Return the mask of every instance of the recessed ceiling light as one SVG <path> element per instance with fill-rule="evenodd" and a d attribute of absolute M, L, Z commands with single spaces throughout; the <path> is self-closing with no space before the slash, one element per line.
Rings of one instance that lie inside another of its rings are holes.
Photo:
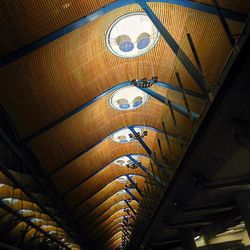
<path fill-rule="evenodd" d="M 112 24 L 107 33 L 106 38 L 106 43 L 109 50 L 115 55 L 120 57 L 131 58 L 139 56 L 144 54 L 154 47 L 158 40 L 160 36 L 160 34 L 154 25 L 146 14 L 142 12 L 136 12 L 127 14 L 119 18 Z"/>

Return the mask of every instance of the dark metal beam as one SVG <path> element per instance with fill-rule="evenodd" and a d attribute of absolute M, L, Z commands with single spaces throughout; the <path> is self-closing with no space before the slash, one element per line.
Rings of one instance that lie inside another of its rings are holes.
<path fill-rule="evenodd" d="M 5 135 L 4 131 L 0 128 L 0 136 L 6 144 L 11 149 L 12 153 L 16 155 L 19 158 L 23 165 L 33 178 L 36 183 L 42 187 L 44 191 L 53 202 L 56 206 L 58 208 L 63 211 L 62 212 L 63 216 L 64 215 L 66 220 L 70 223 L 77 232 L 79 230 L 78 225 L 71 221 L 72 217 L 73 216 L 68 214 L 67 208 L 63 202 L 58 200 L 58 197 L 56 197 L 54 192 L 51 191 L 49 187 L 51 183 L 42 178 L 40 173 L 37 170 L 36 166 L 28 161 L 26 159 L 20 151 L 18 147 L 11 142 L 9 138 Z M 77 242 L 81 240 L 86 237 L 85 236 L 83 232 L 80 239 L 76 237 L 75 236 L 77 235 L 73 235 L 73 232 L 59 222 L 60 227 L 62 227 L 68 234 L 73 239 Z M 87 246 L 90 244 L 86 241 L 84 244 Z M 38 169 L 41 169 L 40 165 Z M 57 219 L 56 222 L 58 221 Z"/>
<path fill-rule="evenodd" d="M 90 232 L 94 231 L 92 230 L 94 229 L 95 231 L 96 227 L 97 227 L 104 223 L 105 222 L 117 213 L 123 211 L 123 209 L 120 209 L 111 214 L 106 218 L 104 218 L 104 219 L 97 223 L 91 222 L 92 223 L 88 224 L 88 229 L 86 229 Z M 89 229 L 89 225 L 91 226 Z M 93 227 L 94 225 L 94 228 Z"/>
<path fill-rule="evenodd" d="M 95 195 L 99 192 L 106 188 L 108 185 L 115 181 L 120 177 L 122 176 L 117 176 L 119 177 L 116 177 L 113 179 L 103 187 L 100 189 L 98 189 L 95 193 L 90 195 L 89 197 L 82 200 L 75 205 L 73 205 L 75 206 L 71 209 L 74 210 L 76 209 L 80 206 L 86 201 Z M 139 176 L 143 178 L 147 178 L 145 176 L 137 174 L 132 174 L 135 176 Z"/>
<path fill-rule="evenodd" d="M 6 205 L 0 200 L 0 207 L 7 211 L 20 220 L 24 222 L 33 228 L 34 228 L 45 236 L 51 239 L 51 240 L 64 247 L 67 249 L 69 249 L 70 248 L 61 241 L 54 237 L 45 231 L 40 227 L 35 224 L 30 220 L 23 216 L 15 210 L 10 207 Z"/>
<path fill-rule="evenodd" d="M 136 213 L 132 206 L 131 206 L 127 200 L 124 200 L 124 201 L 127 205 L 129 209 L 130 207 L 131 212 L 132 211 L 135 216 L 136 216 Z"/>
<path fill-rule="evenodd" d="M 97 101 L 111 93 L 124 87 L 132 85 L 130 81 L 128 81 L 116 85 L 105 91 L 99 95 L 87 102 L 83 104 L 71 111 L 52 122 L 41 128 L 27 137 L 23 139 L 22 139 L 21 143 L 26 144 L 34 140 L 38 137 L 42 135 L 51 129 L 57 126 L 65 121 L 83 110 L 91 105 L 95 104 Z M 181 89 L 172 85 L 168 83 L 162 82 L 158 82 L 154 84 L 160 87 L 165 88 L 181 93 Z M 185 89 L 185 93 L 190 96 L 193 97 L 199 98 L 204 100 L 206 99 L 203 94 L 198 93 L 188 89 Z"/>
<path fill-rule="evenodd" d="M 113 161 L 117 159 L 114 159 L 105 166 L 95 172 L 89 176 L 83 179 L 78 183 L 73 186 L 62 194 L 64 196 L 68 195 L 70 193 L 74 190 L 81 186 L 84 183 L 88 180 L 90 179 L 105 169 L 110 166 Z M 109 182 L 109 183 L 116 179 L 121 176 L 117 176 L 119 177 L 116 177 Z M 148 157 L 148 156 L 140 154 L 140 156 L 147 157 Z M 143 175 L 139 175 L 137 176 L 141 176 Z M 126 156 L 125 154 L 124 156 Z"/>
<path fill-rule="evenodd" d="M 162 36 L 167 43 L 170 48 L 180 61 L 187 71 L 189 73 L 203 93 L 207 96 L 207 90 L 205 85 L 204 84 L 203 76 L 200 71 L 200 70 L 196 68 L 196 67 L 189 58 L 179 45 L 174 39 L 171 35 L 166 28 L 144 0 L 136 0 L 136 1 L 145 12 Z"/>
<path fill-rule="evenodd" d="M 141 191 L 138 187 L 137 185 L 132 179 L 129 175 L 130 174 L 126 174 L 127 179 L 128 179 L 132 186 L 132 187 L 136 189 L 140 196 L 142 196 L 143 195 Z"/>
<path fill-rule="evenodd" d="M 68 160 L 62 164 L 58 166 L 52 171 L 47 175 L 49 177 L 55 174 L 59 171 L 61 170 L 74 161 L 78 159 L 101 143 L 107 139 L 109 139 L 112 134 L 122 129 L 122 128 L 120 128 L 112 133 L 106 137 L 97 142 L 89 147 L 78 154 L 72 157 Z M 155 132 L 164 134 L 164 131 L 159 130 L 155 128 L 147 126 L 135 125 L 129 127 L 133 128 L 136 127 L 140 127 L 147 128 L 147 129 L 155 131 Z M 168 136 L 174 138 L 178 139 L 179 138 L 178 135 L 172 134 L 173 133 L 168 133 Z M 183 138 L 181 139 L 185 140 L 187 139 Z M 128 127 L 123 127 L 123 128 L 127 128 Z M 98 172 L 97 170 L 96 174 Z M 95 174 L 94 172 L 93 176 Z M 77 183 L 76 186 L 78 185 Z"/>
<path fill-rule="evenodd" d="M 77 29 L 93 21 L 114 10 L 121 7 L 136 3 L 136 0 L 119 0 L 105 6 L 91 14 L 87 16 L 83 17 L 76 21 L 57 30 L 42 38 L 20 48 L 0 58 L 0 68 L 14 61 L 23 57 L 44 46 L 49 43 L 50 43 L 67 34 L 72 32 Z M 217 14 L 216 10 L 212 6 L 187 0 L 149 0 L 146 2 L 154 2 L 174 4 L 188 8 L 207 13 L 215 15 Z M 241 22 L 245 22 L 248 15 L 239 13 L 229 10 L 225 9 L 221 9 L 222 14 L 226 18 Z"/>
<path fill-rule="evenodd" d="M 0 171 L 10 180 L 11 180 L 14 185 L 15 186 L 21 189 L 31 200 L 32 201 L 36 203 L 41 209 L 45 213 L 53 219 L 60 227 L 65 228 L 65 230 L 69 230 L 50 212 L 33 194 L 32 194 L 28 188 L 28 187 L 22 185 L 16 178 L 12 173 L 5 165 L 0 162 Z"/>
<path fill-rule="evenodd" d="M 198 113 L 190 111 L 187 108 L 180 105 L 172 101 L 171 102 L 172 106 L 175 111 L 184 116 L 188 118 L 191 116 L 194 120 L 199 118 L 200 115 Z M 162 103 L 167 106 L 169 106 L 168 98 L 163 96 L 149 88 L 144 88 L 136 87 L 147 94 L 151 96 Z"/>
<path fill-rule="evenodd" d="M 102 204 L 104 201 L 102 201 L 100 202 L 92 208 L 85 214 L 81 215 L 84 217 L 88 216 L 89 212 L 90 213 Z M 121 189 L 112 194 L 107 198 L 104 200 L 107 200 L 115 195 L 120 191 L 124 189 Z"/>

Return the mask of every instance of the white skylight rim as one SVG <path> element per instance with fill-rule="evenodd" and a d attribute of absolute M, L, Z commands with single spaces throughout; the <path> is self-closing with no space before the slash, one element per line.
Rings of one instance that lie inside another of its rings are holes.
<path fill-rule="evenodd" d="M 124 167 L 128 165 L 129 164 L 133 163 L 127 156 L 124 156 L 120 157 L 115 160 L 114 160 L 113 164 L 117 164 L 116 165 Z M 131 157 L 137 161 L 138 161 L 139 157 L 139 155 L 131 155 Z"/>
<path fill-rule="evenodd" d="M 157 29 L 149 18 L 146 13 L 140 12 L 134 12 L 122 16 L 115 21 L 111 26 L 108 31 L 106 37 L 106 44 L 111 53 L 119 57 L 126 58 L 132 58 L 140 56 L 146 53 L 152 49 L 156 44 L 159 40 L 160 34 Z"/>
<path fill-rule="evenodd" d="M 9 198 L 3 198 L 2 201 L 4 204 L 9 205 L 13 205 L 20 201 L 19 199 L 13 198 L 7 197 Z"/>
<path fill-rule="evenodd" d="M 145 104 L 148 100 L 150 96 L 143 91 L 134 86 L 126 86 L 116 91 L 110 96 L 109 101 L 110 105 L 115 109 L 122 111 L 126 111 L 133 110 L 139 108 Z"/>
<path fill-rule="evenodd" d="M 120 130 L 119 130 L 113 134 L 112 133 L 111 139 L 115 142 L 119 143 L 123 143 L 134 142 L 135 140 L 135 139 L 130 137 L 130 134 L 132 134 L 131 130 L 128 128 L 124 128 Z M 143 131 L 144 130 L 140 127 L 135 127 L 137 126 L 133 127 L 135 131 L 141 134 Z"/>

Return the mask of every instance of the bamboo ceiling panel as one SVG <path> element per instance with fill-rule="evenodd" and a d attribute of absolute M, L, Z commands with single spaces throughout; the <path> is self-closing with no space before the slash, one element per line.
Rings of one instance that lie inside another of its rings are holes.
<path fill-rule="evenodd" d="M 107 227 L 109 224 L 110 226 L 110 223 L 116 220 L 116 219 L 127 215 L 127 213 L 123 211 L 118 211 L 109 218 L 105 221 L 99 225 L 97 225 L 97 227 L 87 232 L 93 233 L 91 232 L 101 231 Z"/>
<path fill-rule="evenodd" d="M 156 75 L 164 82 L 170 82 L 174 69 L 175 56 L 166 44 L 161 38 L 155 47 L 143 56 L 132 59 L 124 59 L 115 56 L 107 50 L 105 43 L 105 34 L 111 23 L 120 16 L 129 12 L 141 10 L 137 5 L 131 5 L 114 11 L 83 27 L 76 30 L 24 57 L 2 68 L 0 74 L 3 83 L 3 93 L 0 97 L 2 104 L 7 111 L 14 123 L 20 136 L 26 136 L 98 95 L 109 88 L 119 83 L 135 78 L 139 79 Z M 189 26 L 188 22 L 191 18 L 192 33 L 204 69 L 209 68 L 212 62 L 218 62 L 209 73 L 205 72 L 209 80 L 217 76 L 228 55 L 230 48 L 226 36 L 221 35 L 218 39 L 218 34 L 224 34 L 219 20 L 216 16 L 192 10 L 171 4 L 153 3 L 152 7 L 162 20 L 177 42 L 181 41 Z M 185 87 L 198 91 L 198 88 L 189 75 L 181 70 L 180 75 L 185 75 L 183 83 Z M 233 33 L 239 33 L 242 24 L 230 20 L 229 24 Z M 210 38 L 207 44 L 202 38 L 201 31 Z M 210 53 L 214 54 L 212 61 L 207 57 Z"/>
<path fill-rule="evenodd" d="M 83 224 L 84 222 L 84 218 L 89 217 L 94 218 L 104 211 L 108 208 L 109 208 L 116 203 L 123 200 L 123 199 L 127 199 L 131 198 L 130 195 L 126 194 L 125 196 L 118 196 L 115 191 L 114 193 L 110 194 L 109 195 L 103 202 L 101 202 L 95 206 L 88 208 L 83 209 L 82 206 L 77 209 L 74 211 L 77 217 L 82 218 Z M 131 192 L 134 195 L 138 198 L 140 198 L 138 195 L 137 191 L 133 189 Z M 120 188 L 120 189 L 116 191 L 119 191 L 121 190 L 125 187 L 119 184 Z M 85 205 L 87 204 L 82 204 Z"/>
<path fill-rule="evenodd" d="M 115 165 L 112 165 L 97 174 L 90 179 L 85 182 L 81 185 L 65 196 L 66 200 L 70 203 L 72 203 L 72 198 L 75 199 L 72 197 L 81 197 L 81 199 L 86 199 L 94 194 L 99 190 L 100 190 L 119 177 L 125 175 L 132 174 L 136 174 L 141 175 L 146 177 L 147 176 L 140 168 L 134 169 L 136 170 L 130 169 L 126 168 L 128 167 L 123 167 Z M 144 166 L 143 162 L 142 163 Z"/>
<path fill-rule="evenodd" d="M 55 0 L 52 1 L 48 0 L 43 1 L 31 0 L 7 0 L 9 1 L 0 0 L 0 19 L 1 17 L 0 28 L 1 32 L 0 37 L 1 42 L 0 51 L 0 57 L 15 50 L 25 45 L 41 38 L 89 14 L 114 1 L 115 0 L 73 0 L 69 1 Z"/>
<path fill-rule="evenodd" d="M 225 0 L 222 0 L 218 1 L 220 7 L 231 10 L 236 11 L 241 13 L 245 13 L 248 14 L 250 10 L 250 7 L 249 0 L 235 0 L 231 1 Z M 213 0 L 193 0 L 196 2 L 208 4 L 213 5 Z"/>
<path fill-rule="evenodd" d="M 103 189 L 81 204 L 76 210 L 76 212 L 80 210 L 83 210 L 85 215 L 87 213 L 92 209 L 96 207 L 105 201 L 105 200 L 114 195 L 116 195 L 118 196 L 117 192 L 118 192 L 124 189 L 125 187 L 124 183 L 121 183 L 117 181 L 115 181 L 111 183 Z M 144 184 L 144 178 L 136 178 L 138 187 L 141 190 L 143 190 Z M 135 191 L 135 196 L 139 198 L 137 199 L 140 199 L 140 197 Z M 134 191 L 134 190 L 135 189 L 131 190 Z"/>
<path fill-rule="evenodd" d="M 90 176 L 98 171 L 102 168 L 106 166 L 119 157 L 129 154 L 146 154 L 145 150 L 138 141 L 133 142 L 124 144 L 114 142 L 110 139 L 103 142 L 82 156 L 78 158 L 54 174 L 52 178 L 61 193 L 66 191 L 77 183 L 79 183 L 86 178 Z M 149 135 L 145 137 L 145 142 L 152 151 L 154 150 L 155 132 L 152 131 L 152 136 Z M 63 183 L 59 181 L 63 179 Z"/>
<path fill-rule="evenodd" d="M 97 235 L 97 233 L 93 235 L 92 234 L 92 239 L 97 238 L 98 242 L 101 238 L 102 240 L 103 234 L 100 234 L 99 231 Z M 112 226 L 112 230 L 109 231 L 113 231 L 115 229 L 113 229 L 115 224 L 116 226 L 117 224 L 122 222 L 122 219 L 117 219 L 117 221 L 110 224 Z M 106 228 L 110 228 L 110 226 L 109 226 Z"/>
<path fill-rule="evenodd" d="M 108 238 L 101 239 L 97 242 L 99 242 L 99 244 L 105 242 L 106 241 L 114 235 L 118 233 L 121 233 L 123 231 L 122 227 L 121 227 L 117 229 L 112 232 L 110 232 L 107 236 Z"/>
<path fill-rule="evenodd" d="M 118 203 L 114 206 L 113 206 L 103 214 L 94 220 L 93 221 L 89 221 L 89 223 L 84 223 L 90 228 L 94 227 L 107 219 L 117 211 L 118 211 L 124 208 L 125 206 Z M 138 206 L 136 202 L 132 203 L 134 204 L 130 204 L 133 209 L 136 210 L 137 210 Z"/>
<path fill-rule="evenodd" d="M 97 234 L 92 237 L 92 240 L 98 240 L 98 241 L 106 239 L 111 235 L 112 237 L 113 232 L 117 230 L 122 228 L 120 224 L 117 224 L 115 225 L 107 231 L 105 231 L 105 233 L 100 235 L 99 233 L 97 236 Z"/>
<path fill-rule="evenodd" d="M 41 136 L 36 140 L 32 142 L 30 146 L 44 167 L 47 173 L 55 167 L 60 165 L 82 152 L 115 131 L 126 126 L 135 125 L 144 125 L 157 128 L 162 130 L 161 118 L 159 120 L 159 113 L 166 117 L 168 116 L 168 131 L 171 133 L 176 133 L 168 108 L 163 104 L 151 97 L 149 101 L 146 104 L 139 108 L 131 111 L 121 111 L 113 109 L 108 102 L 109 97 L 105 97 L 95 103 L 53 129 L 50 130 Z M 196 100 L 198 98 L 190 98 L 189 103 L 191 110 L 198 113 L 201 112 L 203 101 Z M 180 125 L 180 132 L 185 135 L 186 128 L 189 128 L 190 123 L 188 119 L 177 115 L 177 121 Z M 180 105 L 185 106 L 180 94 L 177 96 L 171 95 L 167 95 L 170 99 Z M 159 91 L 161 95 L 165 95 L 166 91 Z"/>
<path fill-rule="evenodd" d="M 113 196 L 109 198 L 99 206 L 86 215 L 83 216 L 82 218 L 83 218 L 82 222 L 83 224 L 87 224 L 88 222 L 93 220 L 105 211 L 106 211 L 114 205 L 125 199 L 131 198 L 127 193 L 124 197 L 122 196 L 113 195 Z M 136 201 L 132 201 L 131 203 L 136 203 Z M 136 193 L 133 189 L 132 192 L 132 193 Z M 78 216 L 80 217 L 79 213 Z"/>

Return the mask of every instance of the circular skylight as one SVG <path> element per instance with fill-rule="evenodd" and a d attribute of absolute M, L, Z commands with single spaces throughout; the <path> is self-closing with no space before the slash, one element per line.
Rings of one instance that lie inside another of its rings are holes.
<path fill-rule="evenodd" d="M 134 86 L 127 86 L 116 91 L 112 94 L 109 100 L 111 106 L 116 109 L 125 111 L 130 110 L 132 110 L 140 107 L 146 103 L 148 101 L 149 97 L 146 93 Z"/>
<path fill-rule="evenodd" d="M 141 12 L 135 12 L 137 13 L 132 13 L 125 15 L 121 17 L 112 24 L 107 33 L 106 40 L 107 46 L 110 51 L 115 55 L 120 57 L 131 58 L 139 56 L 144 54 L 154 47 L 158 40 L 160 36 L 159 32 L 146 14 Z"/>
<path fill-rule="evenodd" d="M 135 141 L 134 138 L 130 138 L 130 134 L 132 134 L 131 130 L 127 128 L 124 128 L 114 133 L 111 138 L 112 138 L 112 140 L 116 142 L 123 143 L 131 142 Z M 142 128 L 138 127 L 134 127 L 134 130 L 138 133 L 142 134 L 143 131 Z"/>
<path fill-rule="evenodd" d="M 25 215 L 25 216 L 29 214 L 33 213 L 35 212 L 29 209 L 20 209 L 18 212 L 23 215 Z"/>
<path fill-rule="evenodd" d="M 35 223 L 39 223 L 44 222 L 44 220 L 39 218 L 33 218 L 32 217 L 31 222 Z"/>
<path fill-rule="evenodd" d="M 127 165 L 132 163 L 132 162 L 127 156 L 123 156 L 118 158 L 113 162 L 113 163 L 119 166 L 127 166 Z M 139 156 L 137 155 L 131 155 L 134 159 L 138 161 Z"/>
<path fill-rule="evenodd" d="M 118 195 L 122 195 L 126 194 L 126 191 L 124 190 L 122 190 L 117 193 Z"/>
<path fill-rule="evenodd" d="M 121 176 L 116 180 L 121 183 L 125 183 L 127 181 L 127 177 L 124 175 L 125 176 Z"/>
<path fill-rule="evenodd" d="M 16 203 L 20 200 L 19 199 L 13 198 L 4 198 L 3 197 L 2 202 L 7 205 L 11 205 Z"/>

